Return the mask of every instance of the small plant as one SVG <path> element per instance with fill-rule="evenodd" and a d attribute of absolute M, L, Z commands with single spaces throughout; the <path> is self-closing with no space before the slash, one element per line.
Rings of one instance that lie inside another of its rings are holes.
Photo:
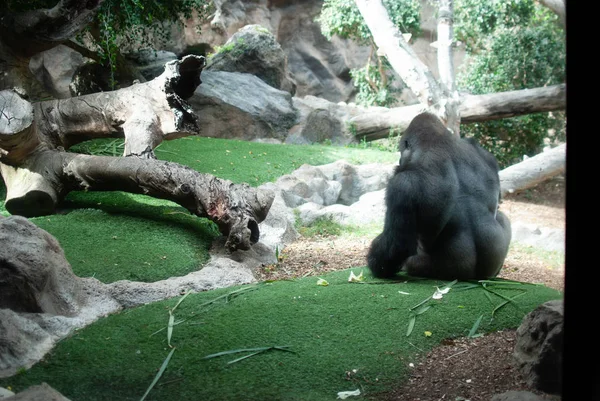
<path fill-rule="evenodd" d="M 343 229 L 342 225 L 334 221 L 330 215 L 326 217 L 320 217 L 311 223 L 306 225 L 301 226 L 298 231 L 305 237 L 321 237 L 338 236 L 342 233 Z"/>
<path fill-rule="evenodd" d="M 231 55 L 236 57 L 241 55 L 247 50 L 247 46 L 243 38 L 239 38 L 238 40 L 229 42 L 221 46 L 215 46 L 215 54 L 224 54 L 231 53 Z M 212 53 L 211 57 L 215 55 Z"/>
<path fill-rule="evenodd" d="M 100 156 L 122 156 L 124 152 L 124 145 L 125 147 L 124 139 L 120 138 L 115 139 L 109 138 L 101 138 L 93 140 L 87 141 L 73 146 L 68 150 L 71 152 L 91 155 Z"/>

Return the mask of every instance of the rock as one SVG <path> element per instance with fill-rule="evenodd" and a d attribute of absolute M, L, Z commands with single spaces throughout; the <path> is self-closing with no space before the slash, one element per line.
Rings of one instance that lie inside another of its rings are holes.
<path fill-rule="evenodd" d="M 357 142 L 357 138 L 352 133 L 346 122 L 353 117 L 366 112 L 366 109 L 355 105 L 348 105 L 344 103 L 334 103 L 324 99 L 313 96 L 306 96 L 302 98 L 294 97 L 293 100 L 294 107 L 298 110 L 299 116 L 296 123 L 290 130 L 285 143 L 298 144 L 306 144 L 329 141 L 333 144 L 340 145 L 345 145 Z"/>
<path fill-rule="evenodd" d="M 269 30 L 259 25 L 254 24 L 245 26 L 228 39 L 218 52 L 210 58 L 206 70 L 215 71 L 239 72 L 253 74 L 272 87 L 288 92 L 293 96 L 295 92 L 295 85 L 289 76 L 287 69 L 287 57 L 279 44 Z"/>
<path fill-rule="evenodd" d="M 564 229 L 544 228 L 536 225 L 523 223 L 519 222 L 515 222 L 512 226 L 512 240 L 515 241 L 538 248 L 552 251 L 556 251 L 564 253 L 565 245 L 565 234 Z"/>
<path fill-rule="evenodd" d="M 281 195 L 286 205 L 291 208 L 296 208 L 300 220 L 305 224 L 309 224 L 322 217 L 329 218 L 338 223 L 348 225 L 360 225 L 383 222 L 385 215 L 385 187 L 394 170 L 394 165 L 372 164 L 354 166 L 342 160 L 330 164 L 316 167 L 307 165 L 302 166 L 291 174 L 280 177 L 276 182 L 281 191 Z"/>
<path fill-rule="evenodd" d="M 0 377 L 7 377 L 15 374 L 18 368 L 23 367 L 29 367 L 39 360 L 51 349 L 54 344 L 51 337 L 47 331 L 42 328 L 39 324 L 11 310 L 5 309 L 0 309 Z"/>
<path fill-rule="evenodd" d="M 300 237 L 295 227 L 295 216 L 292 210 L 286 204 L 282 194 L 283 191 L 273 183 L 267 183 L 258 187 L 274 191 L 275 197 L 268 214 L 264 221 L 259 224 L 260 236 L 259 242 L 269 247 L 272 251 L 281 250 L 288 244 Z"/>
<path fill-rule="evenodd" d="M 260 138 L 272 138 L 281 140 L 285 138 L 290 127 L 296 123 L 297 113 L 292 104 L 290 93 L 273 88 L 254 75 L 242 73 L 218 71 L 203 71 L 201 84 L 189 101 L 199 118 L 200 136 L 249 140 Z"/>
<path fill-rule="evenodd" d="M 560 394 L 562 390 L 563 323 L 564 307 L 562 300 L 547 301 L 526 316 L 517 331 L 517 340 L 515 345 L 514 356 L 517 366 L 527 383 L 532 387 L 550 394 Z"/>
<path fill-rule="evenodd" d="M 356 202 L 363 194 L 380 190 L 385 188 L 395 169 L 395 165 L 374 163 L 362 165 L 353 165 L 344 160 L 340 160 L 332 163 L 318 167 L 328 179 L 340 182 L 342 186 L 338 202 L 345 205 L 350 205 Z"/>
<path fill-rule="evenodd" d="M 5 400 L 9 397 L 14 395 L 15 394 L 11 391 L 2 387 L 0 387 L 0 400 Z"/>
<path fill-rule="evenodd" d="M 69 86 L 76 71 L 80 66 L 84 64 L 84 57 L 78 52 L 64 45 L 59 45 L 55 47 L 37 54 L 30 59 L 29 66 L 30 71 L 43 86 L 56 98 L 67 98 L 71 97 Z"/>
<path fill-rule="evenodd" d="M 71 401 L 46 383 L 41 384 L 32 386 L 21 392 L 13 396 L 6 399 L 8 401 Z"/>
<path fill-rule="evenodd" d="M 353 68 L 362 68 L 369 56 L 370 47 L 358 45 L 351 40 L 335 38 L 330 42 L 321 33 L 319 24 L 315 20 L 321 11 L 323 0 L 285 1 L 261 0 L 217 0 L 213 2 L 215 9 L 212 20 L 207 23 L 195 20 L 187 22 L 188 28 L 173 27 L 171 31 L 171 40 L 163 47 L 157 43 L 154 47 L 173 51 L 179 55 L 193 45 L 224 44 L 243 27 L 250 25 L 260 25 L 268 30 L 280 45 L 287 58 L 289 76 L 296 85 L 296 96 L 316 95 L 335 102 L 351 100 L 355 91 L 349 72 Z M 194 28 L 200 24 L 200 31 Z"/>
<path fill-rule="evenodd" d="M 82 96 L 88 94 L 106 91 L 110 91 L 109 77 L 109 73 L 105 67 L 94 61 L 93 61 L 82 64 L 75 71 L 71 82 L 69 86 L 70 93 L 72 97 Z"/>
<path fill-rule="evenodd" d="M 501 394 L 497 394 L 492 397 L 491 401 L 543 401 L 545 399 L 533 393 L 526 391 L 508 391 Z"/>
<path fill-rule="evenodd" d="M 170 61 L 177 59 L 177 55 L 172 52 L 162 50 L 146 49 L 141 49 L 141 50 L 127 54 L 126 57 L 148 82 L 149 81 L 157 77 L 163 73 L 165 64 Z"/>
<path fill-rule="evenodd" d="M 0 252 L 0 308 L 10 309 L 19 312 L 41 312 L 57 315 L 72 316 L 79 311 L 82 300 L 80 282 L 78 277 L 74 275 L 57 240 L 47 232 L 39 228 L 24 217 L 18 216 L 10 216 L 0 220 Z"/>

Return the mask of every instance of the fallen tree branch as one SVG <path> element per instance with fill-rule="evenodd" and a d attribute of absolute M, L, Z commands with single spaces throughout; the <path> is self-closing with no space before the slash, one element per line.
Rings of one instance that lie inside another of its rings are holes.
<path fill-rule="evenodd" d="M 72 190 L 99 191 L 121 191 L 147 195 L 176 202 L 196 216 L 209 218 L 217 224 L 221 233 L 227 237 L 226 245 L 230 250 L 247 249 L 259 239 L 258 224 L 265 219 L 274 198 L 274 193 L 257 189 L 245 184 L 234 184 L 230 181 L 217 178 L 208 174 L 203 174 L 180 164 L 151 159 L 83 155 L 46 149 L 38 149 L 19 167 L 0 164 L 0 170 L 7 186 L 6 208 L 10 213 L 29 217 L 54 213 L 57 204 Z"/>
<path fill-rule="evenodd" d="M 155 160 L 153 150 L 164 138 L 169 139 L 198 133 L 197 117 L 186 102 L 200 82 L 200 72 L 204 64 L 204 57 L 188 56 L 182 60 L 167 63 L 165 72 L 154 80 L 117 91 L 93 94 L 76 98 L 31 104 L 13 91 L 0 91 L 0 172 L 6 184 L 7 192 L 5 207 L 11 213 L 29 217 L 51 214 L 66 195 L 72 190 L 99 191 L 123 191 L 147 195 L 176 202 L 197 216 L 206 217 L 215 222 L 227 238 L 226 247 L 231 250 L 247 249 L 259 239 L 258 224 L 265 219 L 275 196 L 272 192 L 257 189 L 245 184 L 235 184 L 178 164 Z M 64 148 L 87 139 L 105 136 L 114 136 L 120 133 L 126 137 L 125 153 L 127 157 L 91 156 L 65 152 Z"/>
<path fill-rule="evenodd" d="M 196 115 L 187 101 L 201 82 L 200 74 L 205 65 L 205 57 L 192 55 L 166 63 L 164 72 L 158 77 L 148 82 L 137 84 L 116 91 L 95 93 L 78 97 L 39 102 L 34 104 L 34 112 L 40 139 L 52 148 L 67 148 L 86 140 L 104 137 L 126 137 L 124 156 L 132 155 L 153 158 L 153 149 L 165 139 L 173 139 L 198 133 L 200 128 Z"/>
<path fill-rule="evenodd" d="M 566 165 L 566 145 L 564 144 L 552 149 L 548 150 L 517 164 L 511 166 L 499 172 L 501 188 L 501 195 L 503 196 L 508 193 L 518 192 L 532 187 L 565 171 Z"/>
<path fill-rule="evenodd" d="M 468 95 L 463 97 L 460 103 L 459 110 L 461 117 L 461 123 L 472 123 L 500 119 L 533 113 L 563 110 L 566 108 L 566 84 L 547 87 L 512 91 L 481 95 Z M 369 141 L 388 137 L 391 128 L 403 132 L 415 116 L 425 110 L 425 106 L 421 104 L 385 109 L 380 107 L 371 109 L 367 112 L 352 118 L 348 122 L 355 136 L 359 139 Z"/>

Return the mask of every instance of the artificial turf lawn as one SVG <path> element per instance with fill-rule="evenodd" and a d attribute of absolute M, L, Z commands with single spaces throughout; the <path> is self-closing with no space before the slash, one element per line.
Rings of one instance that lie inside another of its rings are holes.
<path fill-rule="evenodd" d="M 197 218 L 175 203 L 142 195 L 119 192 L 93 192 L 73 191 L 61 204 L 57 214 L 29 219 L 58 239 L 75 274 L 81 277 L 94 277 L 105 283 L 124 279 L 138 281 L 151 282 L 184 275 L 199 269 L 209 260 L 208 250 L 212 241 L 220 235 L 214 223 L 204 218 Z M 176 162 L 236 183 L 246 182 L 254 186 L 276 180 L 279 176 L 290 173 L 303 164 L 319 165 L 345 159 L 353 163 L 390 162 L 398 159 L 395 154 L 378 150 L 315 145 L 282 145 L 197 137 L 188 137 L 162 143 L 155 151 L 159 159 Z M 103 139 L 87 142 L 73 148 L 75 150 L 102 150 L 123 151 L 118 139 Z M 5 190 L 3 181 L 0 185 L 0 214 L 9 215 L 4 208 Z"/>
<path fill-rule="evenodd" d="M 186 321 L 173 327 L 171 342 L 175 350 L 163 375 L 146 399 L 153 400 L 334 400 L 338 391 L 361 389 L 362 395 L 373 395 L 406 378 L 409 363 L 415 362 L 444 338 L 467 335 L 480 315 L 484 315 L 478 333 L 518 327 L 524 315 L 545 301 L 563 298 L 561 293 L 543 286 L 524 284 L 516 286 L 501 283 L 490 285 L 492 290 L 505 296 L 521 295 L 492 313 L 505 299 L 486 291 L 481 285 L 464 290 L 466 283 L 458 283 L 440 300 L 429 300 L 430 309 L 417 316 L 412 333 L 407 337 L 410 309 L 432 295 L 436 286 L 443 286 L 444 282 L 427 280 L 380 282 L 365 272 L 366 283 L 348 283 L 349 270 L 323 275 L 330 285 L 318 286 L 316 277 L 215 290 L 187 296 L 174 312 L 175 321 Z M 60 342 L 41 363 L 11 378 L 0 380 L 0 385 L 18 391 L 45 381 L 73 401 L 116 400 L 140 400 L 170 351 L 167 341 L 168 310 L 178 302 L 179 297 L 120 312 L 102 319 Z M 292 352 L 270 350 L 232 364 L 227 363 L 249 352 L 203 360 L 206 355 L 229 350 L 270 346 L 289 346 Z M 220 297 L 240 288 L 250 289 L 229 298 Z"/>
<path fill-rule="evenodd" d="M 480 316 L 484 315 L 478 332 L 518 327 L 524 315 L 545 301 L 563 297 L 559 292 L 542 286 L 522 285 L 497 291 L 506 296 L 521 295 L 497 310 L 506 299 L 485 291 L 481 286 L 460 292 L 458 283 L 442 300 L 426 302 L 432 307 L 416 317 L 411 335 L 407 337 L 411 308 L 429 297 L 440 282 L 424 280 L 378 284 L 350 284 L 347 280 L 349 271 L 341 271 L 322 276 L 331 284 L 325 287 L 316 285 L 317 277 L 256 285 L 225 303 L 225 298 L 204 306 L 206 302 L 235 291 L 237 287 L 188 295 L 175 312 L 175 321 L 190 319 L 173 327 L 172 344 L 175 350 L 165 372 L 147 398 L 153 400 L 332 400 L 338 391 L 359 389 L 369 396 L 406 377 L 408 366 L 446 337 L 466 336 Z M 121 279 L 155 281 L 197 270 L 206 259 L 209 244 L 218 234 L 212 222 L 193 216 L 173 202 L 119 192 L 72 192 L 62 204 L 58 214 L 30 219 L 58 238 L 75 273 L 80 276 L 93 276 L 106 283 Z M 168 310 L 176 304 L 176 298 L 124 311 L 102 319 L 60 342 L 44 360 L 29 370 L 0 381 L 0 385 L 17 391 L 45 381 L 74 401 L 113 400 L 140 400 L 170 351 L 164 329 L 168 322 Z M 162 144 L 156 151 L 158 158 L 177 162 L 222 178 L 259 185 L 291 172 L 304 163 L 317 165 L 345 159 L 352 163 L 396 160 L 395 154 L 366 149 L 265 144 L 204 138 L 184 138 Z M 226 363 L 246 354 L 237 354 L 206 360 L 201 359 L 207 354 L 234 349 L 288 345 L 293 353 L 273 350 L 256 355 L 233 364 Z M 0 184 L 0 213 L 8 215 L 3 206 L 5 188 Z M 367 283 L 375 283 L 374 279 L 367 273 Z"/>

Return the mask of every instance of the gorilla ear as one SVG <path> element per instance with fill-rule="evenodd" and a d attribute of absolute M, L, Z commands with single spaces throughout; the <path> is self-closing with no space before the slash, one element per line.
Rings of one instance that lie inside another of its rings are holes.
<path fill-rule="evenodd" d="M 402 152 L 405 150 L 409 149 L 409 144 L 408 140 L 404 139 L 402 138 L 404 137 L 400 137 L 398 149 L 401 153 Z"/>

